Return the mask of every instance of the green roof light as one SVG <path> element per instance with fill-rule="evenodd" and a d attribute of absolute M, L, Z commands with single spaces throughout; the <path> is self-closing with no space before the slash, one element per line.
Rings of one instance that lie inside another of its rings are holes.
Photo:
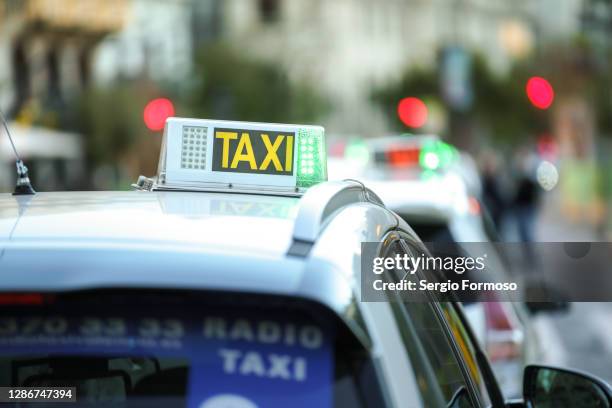
<path fill-rule="evenodd" d="M 427 152 L 427 153 L 423 155 L 422 166 L 428 169 L 434 170 L 438 168 L 440 164 L 440 158 L 438 154 L 434 152 Z"/>
<path fill-rule="evenodd" d="M 327 180 L 327 173 L 326 156 L 324 134 L 322 130 L 304 129 L 300 129 L 297 138 L 298 147 L 297 151 L 298 155 L 297 160 L 297 187 L 305 188 Z"/>
<path fill-rule="evenodd" d="M 436 170 L 441 168 L 445 168 L 452 164 L 457 159 L 457 151 L 453 146 L 441 141 L 432 141 L 423 146 L 421 150 L 419 160 L 421 167 L 427 170 Z"/>

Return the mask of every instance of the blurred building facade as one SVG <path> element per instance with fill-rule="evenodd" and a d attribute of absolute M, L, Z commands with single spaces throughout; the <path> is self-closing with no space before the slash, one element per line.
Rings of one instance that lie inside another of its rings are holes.
<path fill-rule="evenodd" d="M 376 86 L 396 80 L 409 66 L 431 67 L 436 64 L 440 45 L 445 43 L 481 53 L 495 69 L 502 72 L 508 69 L 514 59 L 528 53 L 532 46 L 535 28 L 534 12 L 527 0 L 506 1 L 502 0 L 467 0 L 450 2 L 446 0 L 384 0 L 373 2 L 366 0 L 339 0 L 331 2 L 324 0 L 253 0 L 227 0 L 217 3 L 222 20 L 222 36 L 232 42 L 238 50 L 283 66 L 293 80 L 305 82 L 330 98 L 334 111 L 326 126 L 333 131 L 354 132 L 367 135 L 377 134 L 386 131 L 385 117 L 370 103 L 370 93 Z"/>
<path fill-rule="evenodd" d="M 538 35 L 544 39 L 549 40 L 569 40 L 580 30 L 581 26 L 580 18 L 584 5 L 587 0 L 540 0 L 533 2 L 532 7 L 534 13 L 537 17 L 539 24 Z"/>
<path fill-rule="evenodd" d="M 50 129 L 61 127 L 62 116 L 66 113 L 67 102 L 90 84 L 92 69 L 92 57 L 98 45 L 106 35 L 121 28 L 127 12 L 127 0 L 107 0 L 103 2 L 85 2 L 77 0 L 1 0 L 0 6 L 0 107 L 15 123 L 11 124 L 20 155 L 27 160 L 34 181 L 48 189 L 76 187 L 79 182 L 77 175 L 82 174 L 83 159 L 82 136 Z M 0 188 L 4 188 L 12 182 L 13 172 L 9 170 L 14 160 L 7 138 L 2 135 L 0 146 L 0 162 L 3 176 L 0 182 Z"/>
<path fill-rule="evenodd" d="M 87 85 L 91 79 L 91 58 L 97 46 L 106 35 L 121 28 L 127 12 L 127 0 L 109 0 L 102 2 L 84 2 L 77 0 L 4 0 L 0 2 L 1 40 L 0 51 L 5 64 L 1 64 L 0 81 L 3 85 L 1 96 L 2 108 L 7 109 L 10 117 L 22 117 L 24 122 L 29 121 L 28 115 L 32 115 L 38 104 L 45 105 L 59 105 L 67 98 Z"/>
<path fill-rule="evenodd" d="M 85 175 L 85 145 L 89 136 L 60 131 L 68 121 L 74 122 L 74 104 L 88 89 L 110 85 L 123 81 L 135 81 L 146 79 L 152 83 L 161 82 L 180 84 L 188 82 L 193 60 L 191 15 L 195 3 L 190 0 L 84 0 L 0 0 L 0 75 L 0 107 L 10 119 L 20 153 L 27 161 L 34 183 L 47 189 L 80 187 L 69 176 L 76 174 Z M 10 188 L 14 175 L 10 169 L 13 159 L 8 141 L 3 135 L 0 141 L 1 189 L 6 190 Z"/>
<path fill-rule="evenodd" d="M 330 133 L 374 136 L 386 133 L 389 128 L 388 118 L 371 99 L 372 91 L 398 79 L 411 67 L 444 69 L 440 51 L 447 47 L 480 54 L 500 74 L 507 72 L 515 61 L 536 51 L 543 40 L 570 39 L 577 32 L 583 32 L 609 46 L 610 4 L 605 0 L 378 0 L 129 0 L 0 0 L 0 88 L 0 108 L 24 126 L 61 127 L 62 113 L 67 101 L 83 92 L 86 88 L 143 79 L 187 88 L 193 78 L 194 56 L 202 45 L 212 42 L 226 42 L 243 55 L 279 65 L 292 81 L 308 86 L 329 100 L 332 111 L 323 123 Z"/>
<path fill-rule="evenodd" d="M 131 79 L 145 77 L 152 80 L 179 83 L 186 81 L 192 70 L 193 56 L 193 41 L 191 17 L 195 2 L 191 0 L 130 0 L 128 13 L 121 29 L 113 32 L 104 39 L 97 48 L 93 68 L 95 81 L 99 84 L 105 84 L 120 79 Z"/>

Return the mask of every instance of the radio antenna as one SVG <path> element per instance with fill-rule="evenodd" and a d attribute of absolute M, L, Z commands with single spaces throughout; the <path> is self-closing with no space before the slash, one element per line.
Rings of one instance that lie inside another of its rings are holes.
<path fill-rule="evenodd" d="M 10 142 L 13 151 L 16 159 L 17 179 L 16 186 L 13 195 L 33 195 L 36 193 L 31 184 L 28 174 L 28 169 L 20 158 L 9 130 L 8 124 L 1 109 L 0 111 L 0 119 L 2 123 Z"/>

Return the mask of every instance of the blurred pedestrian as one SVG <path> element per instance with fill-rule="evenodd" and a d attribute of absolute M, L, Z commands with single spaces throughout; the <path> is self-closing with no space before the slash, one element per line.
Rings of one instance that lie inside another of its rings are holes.
<path fill-rule="evenodd" d="M 519 238 L 522 242 L 533 242 L 536 217 L 539 198 L 539 186 L 536 180 L 535 173 L 536 164 L 537 160 L 534 155 L 524 151 L 520 151 L 518 155 L 519 172 L 516 190 L 513 202 L 513 206 L 516 218 Z"/>
<path fill-rule="evenodd" d="M 493 152 L 485 152 L 482 161 L 482 195 L 483 203 L 497 231 L 501 231 L 501 226 L 507 207 L 506 201 L 502 193 L 501 184 L 501 178 L 499 160 L 498 156 Z"/>

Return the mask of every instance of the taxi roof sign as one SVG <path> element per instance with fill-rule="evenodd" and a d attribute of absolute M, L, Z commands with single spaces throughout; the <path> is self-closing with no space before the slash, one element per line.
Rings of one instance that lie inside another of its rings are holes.
<path fill-rule="evenodd" d="M 324 129 L 318 126 L 295 125 L 179 118 L 167 118 L 164 132 L 157 177 L 152 189 L 163 190 L 192 190 L 225 191 L 229 189 L 247 192 L 261 192 L 291 195 L 299 195 L 312 185 L 327 180 L 327 174 Z"/>

